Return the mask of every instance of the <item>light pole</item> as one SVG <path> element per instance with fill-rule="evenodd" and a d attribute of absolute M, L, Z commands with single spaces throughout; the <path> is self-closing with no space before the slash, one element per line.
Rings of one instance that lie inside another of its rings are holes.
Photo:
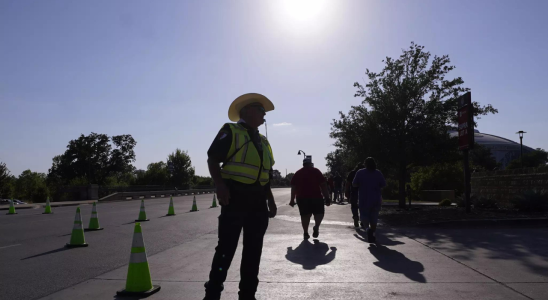
<path fill-rule="evenodd" d="M 523 142 L 522 144 L 523 137 L 526 132 L 522 131 L 519 131 L 515 134 L 518 134 L 520 139 L 520 158 L 521 168 L 523 168 Z"/>
<path fill-rule="evenodd" d="M 302 154 L 300 153 L 302 152 L 304 158 L 306 158 L 306 155 L 304 151 L 300 150 L 298 151 L 298 155 Z"/>

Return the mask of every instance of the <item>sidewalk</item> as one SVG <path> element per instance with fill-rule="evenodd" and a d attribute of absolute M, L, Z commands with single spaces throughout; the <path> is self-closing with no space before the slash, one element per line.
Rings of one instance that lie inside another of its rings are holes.
<path fill-rule="evenodd" d="M 281 209 L 282 218 L 271 220 L 264 244 L 259 286 L 256 299 L 464 299 L 544 299 L 548 289 L 548 239 L 545 234 L 545 229 L 487 230 L 459 230 L 437 231 L 433 229 L 400 230 L 385 228 L 379 230 L 378 245 L 372 245 L 365 242 L 365 233 L 347 225 L 330 225 L 344 223 L 331 220 L 322 225 L 319 240 L 302 241 L 302 230 L 297 222 L 287 220 L 297 220 L 296 210 L 286 207 Z M 165 251 L 149 257 L 149 262 L 153 283 L 161 286 L 162 290 L 146 299 L 203 299 L 203 284 L 207 278 L 217 239 L 216 233 L 212 232 Z M 125 286 L 127 265 L 118 269 L 41 299 L 117 299 L 114 294 Z M 237 299 L 242 244 L 240 239 L 240 245 L 229 272 L 222 299 Z M 332 211 L 343 210 L 335 207 Z"/>

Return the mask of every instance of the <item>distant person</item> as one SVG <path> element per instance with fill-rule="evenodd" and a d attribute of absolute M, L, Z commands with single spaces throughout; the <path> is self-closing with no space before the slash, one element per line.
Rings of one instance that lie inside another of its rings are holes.
<path fill-rule="evenodd" d="M 319 236 L 319 228 L 323 219 L 325 211 L 324 204 L 328 206 L 331 204 L 331 200 L 325 179 L 321 171 L 315 168 L 312 163 L 311 157 L 306 157 L 303 161 L 303 167 L 295 173 L 291 181 L 291 199 L 289 205 L 294 208 L 296 198 L 301 218 L 302 227 L 304 232 L 303 236 L 305 240 L 310 238 L 308 229 L 311 217 L 314 215 L 315 225 L 313 228 L 313 237 L 316 238 Z"/>
<path fill-rule="evenodd" d="M 375 233 L 377 228 L 378 216 L 381 208 L 382 200 L 381 189 L 386 186 L 385 178 L 381 172 L 376 169 L 376 161 L 370 157 L 365 160 L 365 169 L 358 170 L 353 181 L 353 187 L 358 187 L 359 208 L 359 212 L 363 228 L 367 231 L 368 239 L 368 243 L 375 243 L 376 241 Z"/>
<path fill-rule="evenodd" d="M 327 182 L 328 184 L 328 186 L 331 200 L 332 199 L 334 199 L 334 178 L 333 174 L 330 174 L 330 175 Z"/>
<path fill-rule="evenodd" d="M 333 179 L 334 183 L 334 191 L 335 195 L 334 197 L 334 201 L 337 201 L 337 199 L 339 203 L 342 203 L 343 199 L 342 190 L 343 179 L 341 175 L 337 172 L 334 177 Z"/>
<path fill-rule="evenodd" d="M 359 219 L 358 202 L 358 187 L 353 187 L 352 184 L 355 176 L 358 170 L 362 169 L 365 167 L 363 163 L 358 163 L 352 171 L 348 175 L 346 180 L 346 184 L 345 193 L 351 204 L 351 208 L 352 216 L 354 223 L 354 227 L 359 227 L 359 223 L 360 217 Z"/>

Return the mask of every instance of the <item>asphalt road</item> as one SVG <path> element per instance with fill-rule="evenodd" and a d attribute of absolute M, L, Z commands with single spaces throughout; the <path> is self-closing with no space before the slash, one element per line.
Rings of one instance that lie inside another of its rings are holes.
<path fill-rule="evenodd" d="M 70 239 L 75 214 L 76 206 L 53 208 L 54 214 L 44 216 L 42 209 L 31 209 L 19 210 L 17 215 L 0 214 L 0 289 L 0 299 L 35 299 L 76 284 L 124 265 L 128 264 L 135 218 L 139 215 L 140 200 L 129 201 L 102 203 L 98 205 L 99 222 L 104 231 L 85 232 L 85 238 L 90 247 L 67 250 L 64 246 Z M 209 209 L 212 203 L 212 193 L 196 196 L 199 212 L 191 212 L 192 196 L 174 197 L 175 216 L 166 217 L 169 202 L 167 198 L 145 200 L 146 212 L 150 222 L 142 222 L 147 253 L 151 255 L 192 240 L 199 236 L 215 231 L 220 208 Z M 92 205 L 81 205 L 83 224 L 87 227 L 91 213 Z M 274 195 L 281 200 L 289 197 L 289 189 L 274 189 Z"/>
<path fill-rule="evenodd" d="M 548 299 L 548 227 L 513 228 L 509 227 L 464 228 L 391 228 L 379 222 L 378 244 L 367 244 L 365 232 L 352 227 L 349 205 L 333 205 L 327 208 L 319 239 L 303 240 L 298 209 L 289 207 L 289 189 L 274 189 L 279 209 L 276 218 L 270 220 L 264 243 L 257 299 L 432 299 L 505 299 Z M 42 209 L 19 210 L 16 216 L 0 215 L 0 299 L 86 300 L 117 299 L 116 291 L 124 287 L 135 219 L 138 215 L 140 200 L 99 204 L 99 218 L 103 231 L 85 232 L 89 247 L 66 250 L 63 246 L 69 241 L 76 207 L 54 208 L 55 215 L 42 215 Z M 149 221 L 143 223 L 143 231 L 153 283 L 161 285 L 163 290 L 148 299 L 203 299 L 203 284 L 207 278 L 217 239 L 217 219 L 220 209 L 209 209 L 212 198 L 211 194 L 197 196 L 199 212 L 190 212 L 192 197 L 174 197 L 177 216 L 166 217 L 169 199 L 145 200 Z M 223 299 L 237 299 L 242 248 L 240 244 L 228 274 Z M 91 205 L 82 205 L 84 225 L 89 222 Z"/>

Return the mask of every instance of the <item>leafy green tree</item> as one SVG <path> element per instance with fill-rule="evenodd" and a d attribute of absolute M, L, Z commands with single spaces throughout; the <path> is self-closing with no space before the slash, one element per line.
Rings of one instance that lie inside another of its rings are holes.
<path fill-rule="evenodd" d="M 48 183 L 52 185 L 55 184 L 68 184 L 71 182 L 82 182 L 100 184 L 105 184 L 107 177 L 116 176 L 118 181 L 127 174 L 132 172 L 135 168 L 130 164 L 135 161 L 135 157 L 134 148 L 137 142 L 129 135 L 121 135 L 110 138 L 105 134 L 92 133 L 87 136 L 82 134 L 78 139 L 70 141 L 64 154 L 53 157 L 52 167 L 48 171 Z"/>
<path fill-rule="evenodd" d="M 534 168 L 544 166 L 548 163 L 548 152 L 541 148 L 537 148 L 537 149 L 531 152 L 527 153 L 523 155 L 523 168 Z M 521 158 L 513 160 L 507 165 L 506 169 L 518 169 L 522 168 Z"/>
<path fill-rule="evenodd" d="M 1 162 L 0 163 L 0 199 L 13 197 L 12 196 L 14 188 L 15 177 L 10 174 L 10 172 L 5 163 Z"/>
<path fill-rule="evenodd" d="M 31 170 L 25 170 L 17 179 L 15 185 L 15 197 L 24 200 L 34 202 L 45 202 L 46 198 L 49 194 L 49 192 L 46 183 L 46 175 L 43 173 L 32 172 Z"/>
<path fill-rule="evenodd" d="M 167 164 L 162 161 L 154 163 L 150 163 L 147 167 L 144 177 L 144 185 L 165 185 L 169 184 L 170 176 L 167 168 Z"/>
<path fill-rule="evenodd" d="M 411 175 L 411 186 L 413 190 L 418 193 L 423 190 L 455 190 L 458 195 L 462 194 L 464 187 L 464 183 L 463 166 L 462 162 L 452 162 L 450 163 L 441 163 L 423 167 L 419 167 L 418 170 Z"/>
<path fill-rule="evenodd" d="M 470 153 L 470 160 L 472 164 L 476 170 L 485 171 L 491 171 L 496 168 L 500 167 L 500 165 L 493 156 L 490 148 L 483 146 L 475 142 L 474 149 Z"/>
<path fill-rule="evenodd" d="M 177 187 L 182 186 L 182 187 L 190 185 L 192 179 L 195 173 L 195 171 L 192 166 L 190 157 L 186 151 L 183 151 L 177 148 L 176 151 L 168 155 L 167 161 L 173 165 L 172 179 L 171 180 L 172 184 Z"/>
<path fill-rule="evenodd" d="M 399 206 L 405 206 L 405 186 L 408 175 L 408 168 L 446 161 L 448 157 L 458 155 L 456 148 L 456 139 L 451 139 L 448 133 L 450 126 L 457 123 L 458 97 L 470 90 L 462 86 L 464 82 L 460 77 L 447 79 L 448 74 L 456 67 L 450 65 L 450 60 L 448 55 L 431 57 L 430 52 L 424 51 L 424 47 L 411 42 L 410 48 L 404 51 L 398 59 L 386 58 L 384 68 L 378 73 L 365 69 L 368 81 L 364 86 L 357 82 L 353 84 L 357 89 L 355 96 L 364 98 L 361 105 L 353 106 L 348 114 L 340 113 L 340 120 L 333 120 L 331 137 L 335 139 L 335 147 L 364 160 L 366 155 L 374 157 L 383 168 L 395 172 L 399 182 Z M 481 106 L 474 101 L 474 116 L 479 116 L 498 112 L 491 105 Z"/>
<path fill-rule="evenodd" d="M 196 175 L 194 176 L 193 177 L 192 182 L 194 186 L 213 186 L 214 184 L 214 183 L 211 177 L 198 176 Z"/>

